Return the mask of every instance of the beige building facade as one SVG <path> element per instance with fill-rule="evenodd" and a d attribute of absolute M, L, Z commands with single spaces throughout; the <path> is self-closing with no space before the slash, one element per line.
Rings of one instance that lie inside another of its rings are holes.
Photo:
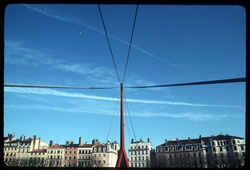
<path fill-rule="evenodd" d="M 152 148 L 153 148 L 149 138 L 148 138 L 146 142 L 144 142 L 141 138 L 140 141 L 135 141 L 132 139 L 128 149 L 129 153 L 129 162 L 131 167 L 142 168 L 146 168 L 151 167 L 150 163 L 151 153 Z"/>

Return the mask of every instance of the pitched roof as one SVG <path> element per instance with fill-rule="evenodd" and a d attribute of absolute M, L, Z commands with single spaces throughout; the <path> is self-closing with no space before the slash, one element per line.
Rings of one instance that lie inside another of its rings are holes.
<path fill-rule="evenodd" d="M 102 144 L 98 144 L 93 147 L 95 148 L 102 148 L 106 146 Z"/>
<path fill-rule="evenodd" d="M 29 139 L 20 140 L 20 142 L 24 143 L 27 142 L 25 143 L 29 143 L 33 140 L 31 138 L 27 138 Z"/>
<path fill-rule="evenodd" d="M 37 149 L 29 152 L 32 153 L 43 153 L 48 151 L 45 149 Z"/>
<path fill-rule="evenodd" d="M 83 144 L 78 146 L 79 147 L 84 147 L 85 148 L 94 146 L 91 144 Z"/>
<path fill-rule="evenodd" d="M 58 144 L 54 144 L 56 145 L 49 146 L 49 148 L 63 148 L 63 146 Z"/>
<path fill-rule="evenodd" d="M 14 141 L 5 142 L 8 143 L 17 143 L 21 140 L 12 140 Z"/>
<path fill-rule="evenodd" d="M 235 136 L 225 135 L 219 134 L 221 135 L 206 137 L 197 138 L 191 139 L 193 138 L 188 139 L 178 140 L 168 140 L 166 141 L 167 143 L 167 145 L 171 145 L 184 144 L 191 144 L 200 143 L 200 140 L 204 141 L 219 140 L 223 140 L 238 139 L 245 139 L 240 137 Z M 166 144 L 166 143 L 162 143 L 164 144 L 157 145 L 160 146 L 165 146 Z"/>
<path fill-rule="evenodd" d="M 222 140 L 235 139 L 245 139 L 240 137 L 235 136 L 225 135 L 220 134 L 220 135 L 215 136 L 210 139 L 213 140 Z"/>

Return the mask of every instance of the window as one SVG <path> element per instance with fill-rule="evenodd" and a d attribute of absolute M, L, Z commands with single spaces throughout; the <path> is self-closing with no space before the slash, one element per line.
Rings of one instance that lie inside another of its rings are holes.
<path fill-rule="evenodd" d="M 244 146 L 241 146 L 241 150 L 244 150 Z"/>
<path fill-rule="evenodd" d="M 130 160 L 133 161 L 133 157 L 131 157 Z"/>
<path fill-rule="evenodd" d="M 214 153 L 216 150 L 216 148 L 214 146 L 213 149 Z"/>
<path fill-rule="evenodd" d="M 212 142 L 212 146 L 214 146 L 214 142 Z"/>
<path fill-rule="evenodd" d="M 237 146 L 234 146 L 234 150 L 237 150 Z"/>
<path fill-rule="evenodd" d="M 224 148 L 220 147 L 220 151 L 223 151 L 223 149 Z"/>

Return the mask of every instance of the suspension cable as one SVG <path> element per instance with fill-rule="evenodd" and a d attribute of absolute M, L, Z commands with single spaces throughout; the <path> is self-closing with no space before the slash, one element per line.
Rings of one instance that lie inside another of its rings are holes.
<path fill-rule="evenodd" d="M 216 84 L 231 83 L 246 82 L 246 78 L 235 78 L 231 79 L 225 79 L 215 80 L 207 81 L 193 82 L 185 83 L 173 84 L 157 85 L 140 86 L 129 86 L 123 88 L 152 88 L 167 87 L 182 86 L 199 85 Z"/>
<path fill-rule="evenodd" d="M 109 137 L 109 136 L 111 129 L 111 127 L 113 122 L 114 116 L 116 112 L 116 110 L 118 103 L 118 98 L 116 102 L 116 103 L 112 117 L 111 122 L 109 127 L 108 134 L 106 140 L 107 142 Z"/>
<path fill-rule="evenodd" d="M 120 81 L 120 79 L 117 68 L 114 57 L 111 47 L 107 32 L 104 21 L 100 6 L 98 3 L 98 7 L 101 18 L 105 33 L 109 48 L 113 62 L 114 66 L 117 76 L 119 83 Z"/>
<path fill-rule="evenodd" d="M 6 83 L 5 82 L 4 87 L 15 87 L 30 88 L 48 88 L 63 89 L 102 89 L 100 90 L 107 89 L 114 89 L 119 87 L 90 87 L 74 86 L 62 86 L 46 85 L 41 85 L 25 84 L 20 84 L 10 83 Z"/>
<path fill-rule="evenodd" d="M 124 99 L 125 103 L 128 113 L 131 125 L 133 133 L 135 140 L 136 142 L 136 136 L 134 128 L 131 117 L 128 106 L 125 96 L 125 93 L 124 95 Z"/>
<path fill-rule="evenodd" d="M 133 38 L 133 37 L 135 26 L 137 15 L 138 9 L 138 5 L 137 3 L 136 10 L 134 18 L 134 23 L 133 24 L 131 36 L 129 46 L 127 57 L 125 68 L 123 77 L 123 81 L 121 82 L 124 82 L 126 74 L 128 64 L 130 53 L 131 46 Z"/>

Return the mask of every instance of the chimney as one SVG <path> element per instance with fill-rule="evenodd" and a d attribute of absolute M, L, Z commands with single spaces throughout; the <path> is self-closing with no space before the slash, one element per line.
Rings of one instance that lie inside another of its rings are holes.
<path fill-rule="evenodd" d="M 179 141 L 177 137 L 176 140 L 177 144 L 179 144 Z"/>
<path fill-rule="evenodd" d="M 134 139 L 132 137 L 131 141 L 132 145 L 134 143 Z"/>
<path fill-rule="evenodd" d="M 23 140 L 25 140 L 25 136 L 23 134 L 20 138 L 21 142 Z"/>
<path fill-rule="evenodd" d="M 36 135 L 34 135 L 33 138 L 33 150 L 35 150 L 36 139 Z"/>
<path fill-rule="evenodd" d="M 51 147 L 53 145 L 53 141 L 51 140 L 50 139 L 49 146 Z"/>
<path fill-rule="evenodd" d="M 72 142 L 71 140 L 71 144 L 74 144 L 73 140 Z"/>
<path fill-rule="evenodd" d="M 150 143 L 150 138 L 147 138 L 147 142 Z"/>
<path fill-rule="evenodd" d="M 41 146 L 41 138 L 38 138 L 38 149 L 41 149 L 40 144 Z"/>
<path fill-rule="evenodd" d="M 166 138 L 165 140 L 165 145 L 167 145 L 167 141 L 168 142 Z"/>
<path fill-rule="evenodd" d="M 201 140 L 201 135 L 199 135 L 199 139 Z"/>
<path fill-rule="evenodd" d="M 69 141 L 66 141 L 66 145 L 69 145 Z"/>
<path fill-rule="evenodd" d="M 190 137 L 188 137 L 188 141 L 190 142 Z"/>
<path fill-rule="evenodd" d="M 79 137 L 79 145 L 82 145 L 82 137 Z"/>
<path fill-rule="evenodd" d="M 8 140 L 11 141 L 12 139 L 12 134 L 8 134 Z"/>

